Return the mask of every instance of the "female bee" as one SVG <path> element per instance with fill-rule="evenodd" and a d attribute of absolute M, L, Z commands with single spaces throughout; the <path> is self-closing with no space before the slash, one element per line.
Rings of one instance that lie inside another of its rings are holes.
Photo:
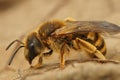
<path fill-rule="evenodd" d="M 37 30 L 36 30 L 32 32 L 26 37 L 24 42 L 22 42 L 18 40 L 14 40 L 6 49 L 7 51 L 11 45 L 15 42 L 17 41 L 18 42 L 21 44 L 22 44 L 14 53 L 9 63 L 9 65 L 10 65 L 15 55 L 20 48 L 24 47 L 24 51 L 25 57 L 29 63 L 30 64 L 32 63 L 33 59 L 37 56 L 39 57 L 38 64 L 34 65 L 36 66 L 31 66 L 34 68 L 38 68 L 40 67 L 42 63 L 43 57 L 52 55 L 53 52 L 56 51 L 60 54 L 60 68 L 64 68 L 65 65 L 64 54 L 69 53 L 69 52 L 71 48 L 76 50 L 80 50 L 81 49 L 87 52 L 88 53 L 94 58 L 95 57 L 104 60 L 106 59 L 104 55 L 105 55 L 107 50 L 106 49 L 106 45 L 104 40 L 102 36 L 101 35 L 102 33 L 106 34 L 104 33 L 111 34 L 109 35 L 115 34 L 120 32 L 120 27 L 114 24 L 108 22 L 102 21 L 79 21 L 67 20 L 63 21 L 57 20 L 53 20 L 55 21 L 48 21 L 40 25 Z M 46 53 L 45 49 L 49 49 L 48 50 Z"/>

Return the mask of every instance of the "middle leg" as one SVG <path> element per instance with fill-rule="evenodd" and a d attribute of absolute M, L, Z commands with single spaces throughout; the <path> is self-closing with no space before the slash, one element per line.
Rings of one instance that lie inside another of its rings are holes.
<path fill-rule="evenodd" d="M 60 67 L 62 70 L 65 66 L 65 54 L 69 54 L 69 49 L 67 44 L 63 44 L 60 49 Z"/>

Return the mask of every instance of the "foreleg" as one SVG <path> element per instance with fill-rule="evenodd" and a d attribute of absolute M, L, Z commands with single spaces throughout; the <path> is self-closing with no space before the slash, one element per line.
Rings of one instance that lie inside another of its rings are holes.
<path fill-rule="evenodd" d="M 37 69 L 41 67 L 42 63 L 43 60 L 41 56 L 40 56 L 37 64 L 33 66 L 30 67 L 33 68 Z"/>

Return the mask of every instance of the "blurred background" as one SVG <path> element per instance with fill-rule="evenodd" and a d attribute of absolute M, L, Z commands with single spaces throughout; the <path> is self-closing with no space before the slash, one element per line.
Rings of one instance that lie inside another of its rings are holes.
<path fill-rule="evenodd" d="M 33 29 L 35 29 L 41 22 L 53 19 L 58 19 L 63 20 L 68 17 L 71 17 L 77 20 L 82 21 L 84 20 L 85 21 L 97 20 L 108 21 L 118 25 L 120 25 L 120 1 L 118 0 L 0 0 L 0 66 L 1 69 L 6 63 L 6 62 L 11 54 L 12 54 L 12 49 L 14 46 L 11 47 L 9 51 L 5 51 L 5 49 L 10 42 L 16 39 L 18 39 L 23 35 L 25 35 Z M 117 60 L 120 60 L 120 57 L 118 56 L 120 53 L 119 47 L 120 44 L 119 39 L 106 39 L 107 45 L 109 51 L 107 52 L 110 53 L 114 53 L 106 56 L 109 58 L 113 58 Z M 16 55 L 15 60 L 13 63 L 12 67 L 15 67 L 20 68 L 24 66 L 26 65 L 22 65 L 23 63 L 27 65 L 28 68 L 29 64 L 27 62 L 24 58 L 23 49 L 20 50 L 23 51 Z M 116 55 L 117 53 L 117 57 Z"/>

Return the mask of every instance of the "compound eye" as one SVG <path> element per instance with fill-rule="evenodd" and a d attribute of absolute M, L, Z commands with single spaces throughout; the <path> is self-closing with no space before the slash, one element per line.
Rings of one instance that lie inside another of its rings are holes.
<path fill-rule="evenodd" d="M 33 49 L 34 48 L 34 44 L 32 42 L 29 46 L 30 49 Z"/>
<path fill-rule="evenodd" d="M 31 64 L 33 59 L 37 56 L 37 54 L 35 50 L 35 46 L 32 42 L 29 46 L 29 51 L 27 57 L 28 55 L 28 60 L 30 65 Z"/>

